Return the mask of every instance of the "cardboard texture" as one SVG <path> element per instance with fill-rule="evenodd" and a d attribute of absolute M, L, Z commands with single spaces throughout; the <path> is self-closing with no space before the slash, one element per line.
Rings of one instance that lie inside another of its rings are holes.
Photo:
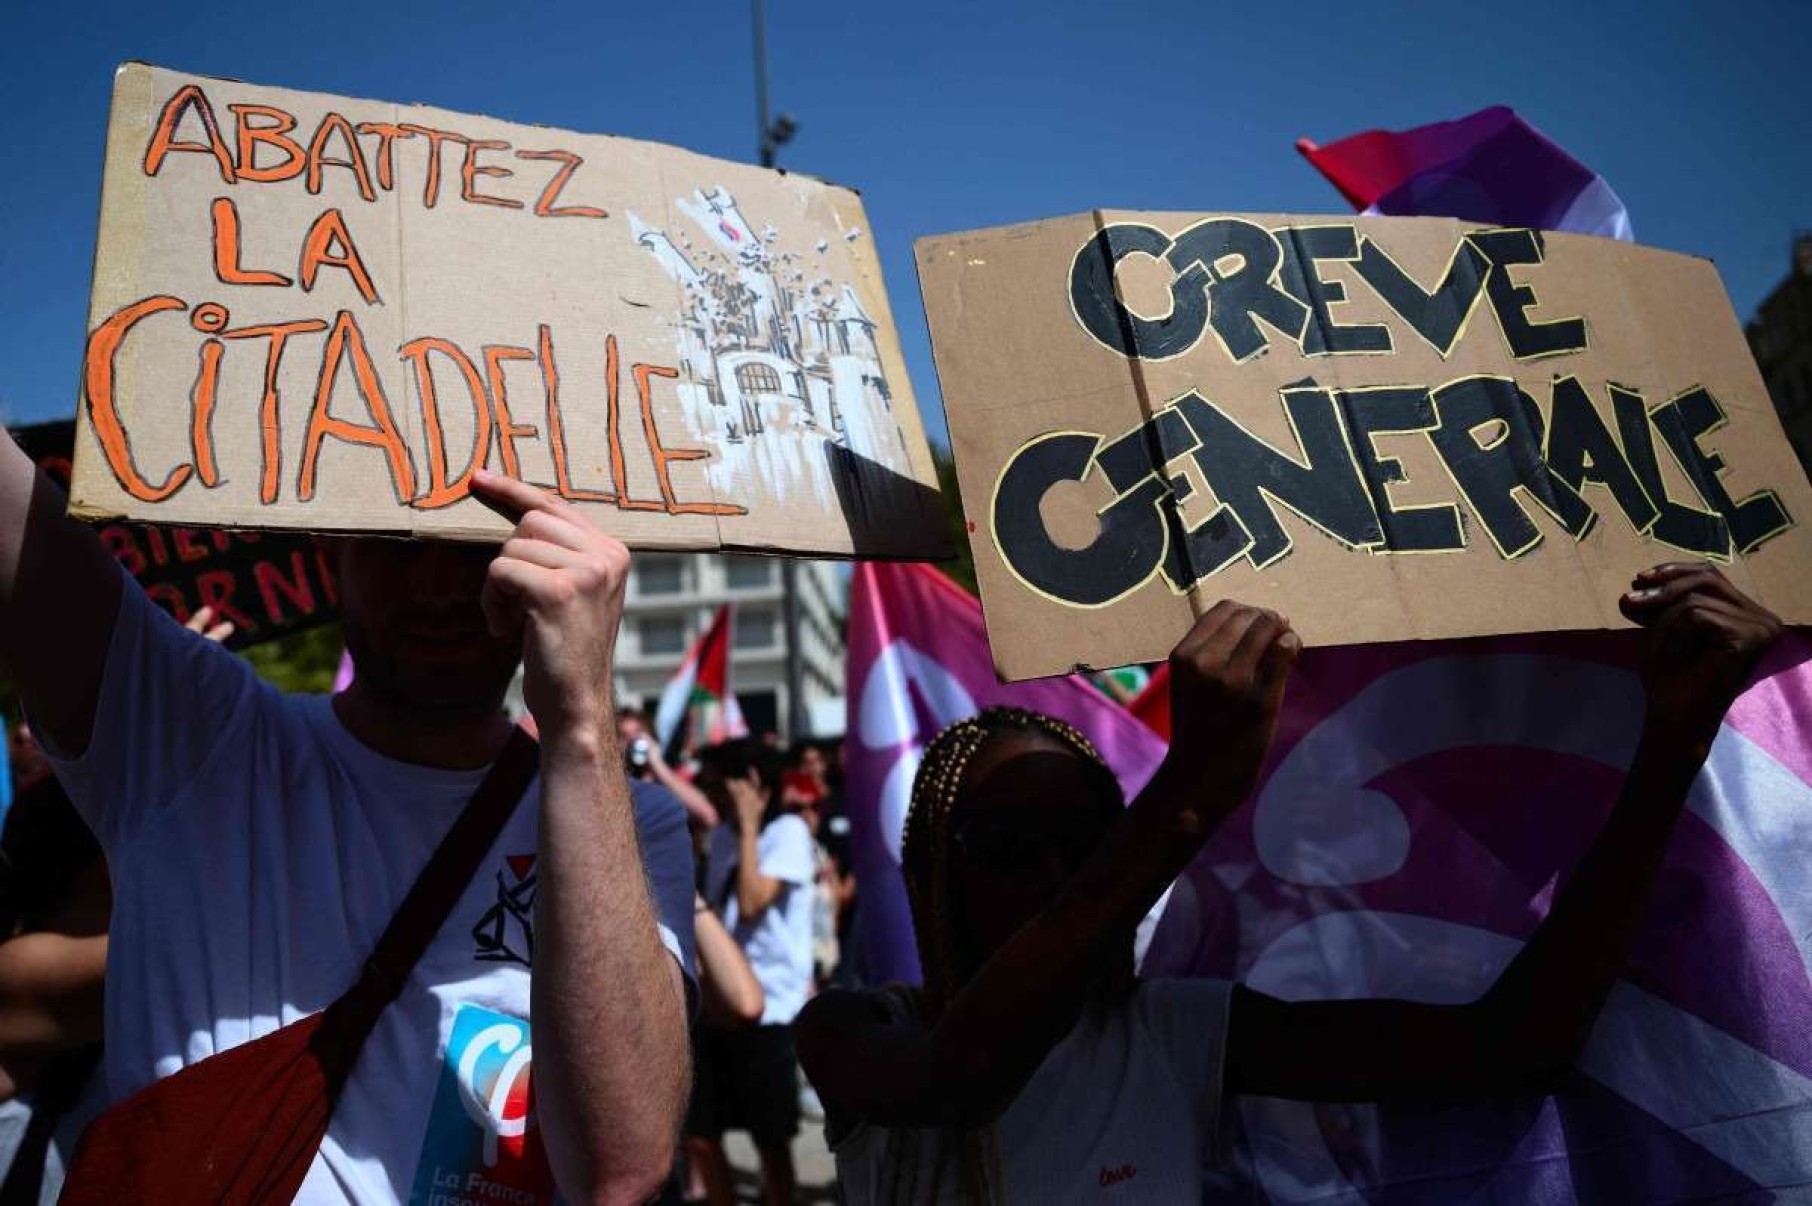
<path fill-rule="evenodd" d="M 706 158 L 675 148 L 428 109 L 247 85 L 129 63 L 115 78 L 70 511 L 182 524 L 498 539 L 507 525 L 465 495 L 474 460 L 566 495 L 634 548 L 774 550 L 818 556 L 937 557 L 949 551 L 933 468 L 891 320 L 875 248 L 856 194 L 809 178 Z"/>
<path fill-rule="evenodd" d="M 224 643 L 233 650 L 268 641 L 338 619 L 336 586 L 324 554 L 309 537 L 275 532 L 239 532 L 118 522 L 99 525 L 98 538 L 152 599 L 182 623 L 203 606 L 213 607 L 218 619 L 232 622 L 234 629 Z M 12 438 L 53 481 L 68 489 L 75 426 L 71 419 L 12 429 Z"/>
<path fill-rule="evenodd" d="M 1667 559 L 1712 558 L 1742 588 L 1794 623 L 1812 621 L 1811 491 L 1788 446 L 1713 265 L 1700 259 L 1584 236 L 1476 228 L 1448 219 L 1096 213 L 919 241 L 918 266 L 997 670 L 1009 680 L 1163 658 L 1199 613 L 1224 596 L 1280 610 L 1316 645 L 1624 626 L 1615 602 L 1635 571 Z"/>

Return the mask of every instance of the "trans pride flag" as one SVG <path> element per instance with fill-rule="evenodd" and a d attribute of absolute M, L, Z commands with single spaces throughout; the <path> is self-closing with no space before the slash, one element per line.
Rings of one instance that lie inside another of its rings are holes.
<path fill-rule="evenodd" d="M 935 570 L 921 564 L 857 563 L 851 583 L 848 641 L 848 717 L 845 740 L 846 794 L 852 826 L 852 858 L 860 889 L 858 916 L 867 979 L 918 982 L 920 975 L 908 903 L 899 869 L 900 843 L 912 785 L 925 745 L 944 726 L 994 704 L 1017 706 L 1065 719 L 1087 735 L 1114 770 L 1129 798 L 1148 780 L 1163 755 L 1167 743 L 1085 680 L 1077 676 L 1006 685 L 996 679 L 984 631 L 980 602 Z"/>
<path fill-rule="evenodd" d="M 1628 212 L 1609 184 L 1505 106 L 1493 106 L 1459 119 L 1396 132 L 1374 130 L 1356 134 L 1324 147 L 1302 138 L 1297 149 L 1341 191 L 1354 208 L 1368 214 L 1443 216 L 1502 226 L 1568 231 L 1632 240 Z"/>

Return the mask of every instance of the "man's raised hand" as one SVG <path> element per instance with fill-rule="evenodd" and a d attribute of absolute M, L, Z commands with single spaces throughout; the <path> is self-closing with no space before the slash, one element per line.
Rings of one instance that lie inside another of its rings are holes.
<path fill-rule="evenodd" d="M 1274 612 L 1222 599 L 1200 617 L 1170 655 L 1172 736 L 1165 769 L 1181 776 L 1198 791 L 1205 804 L 1212 798 L 1218 807 L 1232 809 L 1251 792 L 1273 736 L 1287 680 L 1302 645 L 1286 619 Z"/>
<path fill-rule="evenodd" d="M 1704 563 L 1667 563 L 1639 573 L 1619 602 L 1626 617 L 1650 630 L 1642 668 L 1651 724 L 1664 725 L 1684 740 L 1710 745 L 1727 710 L 1747 684 L 1761 658 L 1782 630 L 1780 619 L 1735 588 L 1715 566 Z"/>
<path fill-rule="evenodd" d="M 481 469 L 473 472 L 472 496 L 517 525 L 490 567 L 480 600 L 491 632 L 502 637 L 520 628 L 524 643 L 524 701 L 544 734 L 583 726 L 614 735 L 612 696 L 612 664 L 630 558 L 624 544 L 604 533 L 568 502 L 531 485 Z"/>

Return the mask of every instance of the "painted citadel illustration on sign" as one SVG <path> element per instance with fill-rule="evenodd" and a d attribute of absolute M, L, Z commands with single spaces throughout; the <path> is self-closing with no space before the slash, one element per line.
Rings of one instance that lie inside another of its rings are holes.
<path fill-rule="evenodd" d="M 936 480 L 858 196 L 822 181 L 618 137 L 579 134 L 430 109 L 262 87 L 128 64 L 115 79 L 71 495 L 72 514 L 204 526 L 496 538 L 505 523 L 467 497 L 471 471 L 481 464 L 560 493 L 635 548 L 731 548 L 841 557 L 940 557 L 949 551 Z"/>
<path fill-rule="evenodd" d="M 720 490 L 731 490 L 738 479 L 759 479 L 784 503 L 804 492 L 818 506 L 835 504 L 832 449 L 845 450 L 851 474 L 876 478 L 870 489 L 885 489 L 885 474 L 910 475 L 911 465 L 877 342 L 877 327 L 848 283 L 826 275 L 830 239 L 820 238 L 808 253 L 778 248 L 781 233 L 770 223 L 757 235 L 726 188 L 676 199 L 676 207 L 708 241 L 701 246 L 688 232 L 653 229 L 632 211 L 628 216 L 631 233 L 685 292 L 686 306 L 678 325 L 679 391 L 693 438 L 717 442 L 718 455 L 706 470 Z M 845 243 L 865 237 L 854 226 L 839 235 Z"/>

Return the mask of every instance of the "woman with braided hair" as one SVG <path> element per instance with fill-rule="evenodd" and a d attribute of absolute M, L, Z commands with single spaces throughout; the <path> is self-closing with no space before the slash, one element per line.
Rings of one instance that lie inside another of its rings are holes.
<path fill-rule="evenodd" d="M 1455 1006 L 1386 999 L 1286 1001 L 1221 981 L 1137 981 L 1131 967 L 1135 925 L 1255 785 L 1300 642 L 1282 617 L 1225 600 L 1203 615 L 1171 655 L 1173 740 L 1159 771 L 1129 807 L 1087 738 L 1059 720 L 996 708 L 947 728 L 929 747 L 915 783 L 901 856 L 924 973 L 924 987 L 824 992 L 799 1017 L 798 1054 L 821 1096 L 848 1203 L 1201 1202 L 1205 1169 L 1220 1162 L 1222 1099 L 1236 1093 L 1325 1101 L 1479 1097 L 1546 1091 L 1572 1064 L 1617 976 L 1678 816 L 1724 716 L 1781 626 L 1709 565 L 1674 563 L 1642 572 L 1619 601 L 1624 615 L 1649 630 L 1642 668 L 1647 706 L 1641 738 L 1617 803 L 1598 840 L 1555 897 L 1547 918 L 1482 998 Z"/>

